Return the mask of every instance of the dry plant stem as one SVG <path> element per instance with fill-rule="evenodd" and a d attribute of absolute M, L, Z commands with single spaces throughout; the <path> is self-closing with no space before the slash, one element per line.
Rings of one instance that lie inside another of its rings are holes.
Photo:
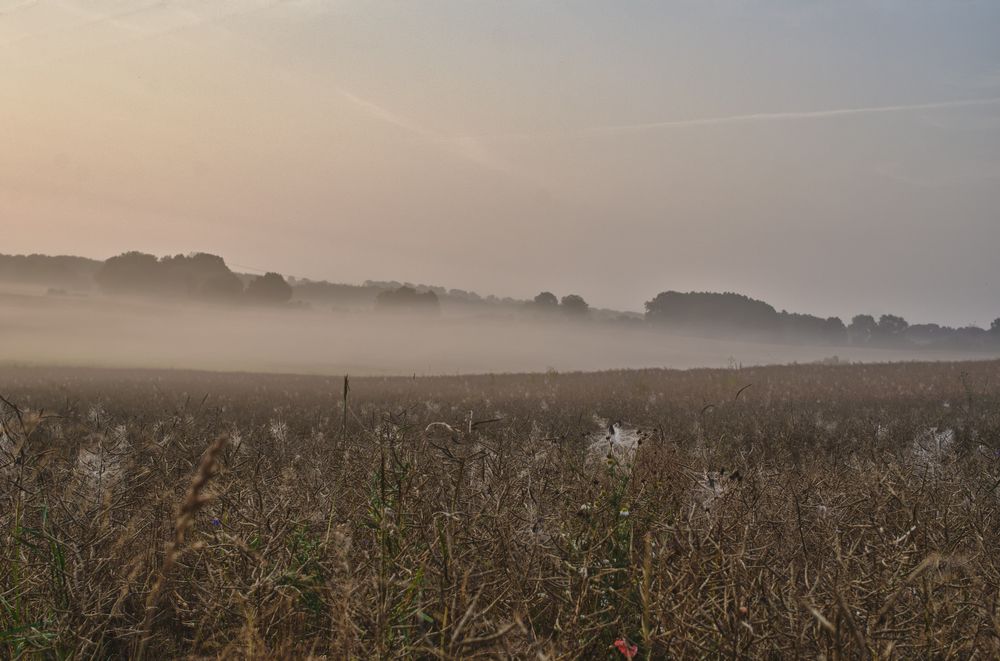
<path fill-rule="evenodd" d="M 995 551 L 1000 545 L 1000 361 L 961 364 L 805 365 L 740 369 L 351 379 L 346 434 L 341 409 L 331 410 L 331 392 L 339 402 L 343 377 L 47 369 L 0 366 L 0 392 L 21 409 L 0 403 L 0 658 L 119 659 L 143 657 L 217 659 L 327 658 L 558 659 L 625 658 L 611 647 L 618 638 L 638 647 L 634 659 L 693 658 L 1000 658 L 1000 568 Z M 221 452 L 204 447 L 222 434 L 231 440 Z M 967 388 L 976 391 L 975 406 L 965 406 Z M 617 433 L 609 434 L 608 419 L 623 421 Z M 636 442 L 631 454 L 613 445 Z"/>
<path fill-rule="evenodd" d="M 227 444 L 228 436 L 220 435 L 204 454 L 184 499 L 179 508 L 175 523 L 173 539 L 166 544 L 163 562 L 146 601 L 144 619 L 140 631 L 141 635 L 135 657 L 140 661 L 145 658 L 145 652 L 151 636 L 153 621 L 158 610 L 159 598 L 167 577 L 176 561 L 188 531 L 192 524 L 197 513 L 211 498 L 201 493 L 214 474 L 219 456 Z"/>

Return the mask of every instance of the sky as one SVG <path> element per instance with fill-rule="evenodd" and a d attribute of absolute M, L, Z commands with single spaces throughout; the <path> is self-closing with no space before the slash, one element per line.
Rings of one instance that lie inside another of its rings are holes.
<path fill-rule="evenodd" d="M 76 254 L 102 258 L 133 249 L 162 254 L 201 251 L 222 254 L 235 270 L 277 270 L 287 275 L 343 282 L 396 279 L 526 298 L 541 290 L 580 294 L 595 306 L 637 310 L 660 290 L 738 291 L 785 309 L 823 315 L 900 313 L 912 322 L 989 325 L 1000 307 L 1000 2 L 971 0 L 773 0 L 579 1 L 398 0 L 0 0 L 0 253 Z"/>

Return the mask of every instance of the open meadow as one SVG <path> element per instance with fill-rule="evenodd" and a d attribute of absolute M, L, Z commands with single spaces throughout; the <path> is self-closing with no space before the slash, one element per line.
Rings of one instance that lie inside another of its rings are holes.
<path fill-rule="evenodd" d="M 342 377 L 0 367 L 0 656 L 7 658 L 549 658 L 774 658 L 995 658 L 1000 652 L 1000 522 L 1000 362 L 815 365 L 684 371 L 654 370 L 485 376 L 351 379 L 346 410 Z"/>

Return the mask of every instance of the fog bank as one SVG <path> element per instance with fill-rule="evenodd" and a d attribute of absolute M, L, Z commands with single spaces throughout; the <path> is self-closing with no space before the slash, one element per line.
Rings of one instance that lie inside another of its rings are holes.
<path fill-rule="evenodd" d="M 272 308 L 237 308 L 90 297 L 50 297 L 21 292 L 0 294 L 0 363 L 109 367 L 140 367 L 323 374 L 433 374 L 661 367 L 687 368 L 817 361 L 834 355 L 853 361 L 983 358 L 984 354 L 966 352 L 890 350 L 820 346 L 785 345 L 673 336 L 653 329 L 612 324 L 465 316 L 422 317 Z"/>

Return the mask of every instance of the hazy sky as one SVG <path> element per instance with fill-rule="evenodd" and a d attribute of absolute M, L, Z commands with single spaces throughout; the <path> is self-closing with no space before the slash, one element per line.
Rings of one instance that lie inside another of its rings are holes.
<path fill-rule="evenodd" d="M 987 324 L 1000 313 L 1000 2 L 971 0 L 550 2 L 536 1 L 0 0 L 0 252 L 68 253 L 104 257 L 132 248 L 161 254 L 200 250 L 223 254 L 232 265 L 337 281 L 399 279 L 525 297 L 544 289 L 580 293 L 594 305 L 636 309 L 661 289 L 734 290 L 766 299 L 777 307 L 820 314 L 898 312 L 912 320 Z"/>

